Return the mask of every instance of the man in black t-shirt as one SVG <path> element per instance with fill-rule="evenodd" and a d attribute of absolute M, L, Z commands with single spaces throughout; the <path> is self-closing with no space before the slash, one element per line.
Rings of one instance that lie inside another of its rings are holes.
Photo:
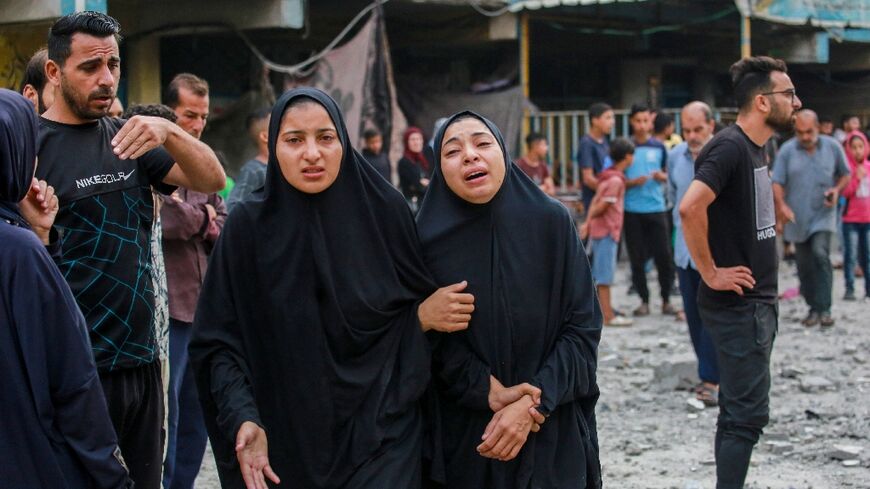
<path fill-rule="evenodd" d="M 163 390 L 154 327 L 155 302 L 150 244 L 154 212 L 151 186 L 169 194 L 177 185 L 209 192 L 220 190 L 226 180 L 220 165 L 212 150 L 163 118 L 138 116 L 125 120 L 106 117 L 114 98 L 120 72 L 118 40 L 119 25 L 114 18 L 95 12 L 81 12 L 62 17 L 50 28 L 46 75 L 58 96 L 40 121 L 37 176 L 54 187 L 61 204 L 55 223 L 63 231 L 62 251 L 57 263 L 86 319 L 97 368 L 119 444 L 137 488 L 159 489 L 162 457 Z"/>
<path fill-rule="evenodd" d="M 717 489 L 743 488 L 753 448 L 769 419 L 770 356 L 777 329 L 777 283 L 776 222 L 772 186 L 764 154 L 764 145 L 775 131 L 789 131 L 801 104 L 783 61 L 765 57 L 754 57 L 740 60 L 731 67 L 735 99 L 740 109 L 736 124 L 721 131 L 704 147 L 695 162 L 696 175 L 679 206 L 686 243 L 703 281 L 698 293 L 699 313 L 715 344 L 720 372 L 720 411 L 715 442 L 717 469 Z"/>

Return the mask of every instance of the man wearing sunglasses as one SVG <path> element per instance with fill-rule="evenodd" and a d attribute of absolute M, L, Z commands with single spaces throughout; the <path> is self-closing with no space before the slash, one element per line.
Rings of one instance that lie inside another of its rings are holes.
<path fill-rule="evenodd" d="M 754 446 L 769 420 L 770 357 L 777 328 L 777 275 L 776 222 L 773 193 L 763 146 L 775 132 L 791 130 L 800 103 L 783 61 L 765 57 L 741 59 L 731 67 L 735 100 L 740 110 L 736 124 L 720 131 L 703 149 L 695 161 L 695 176 L 680 204 L 679 210 L 687 246 L 702 280 L 697 299 L 700 316 L 714 343 L 720 372 L 719 413 L 715 443 L 718 489 L 743 488 Z"/>

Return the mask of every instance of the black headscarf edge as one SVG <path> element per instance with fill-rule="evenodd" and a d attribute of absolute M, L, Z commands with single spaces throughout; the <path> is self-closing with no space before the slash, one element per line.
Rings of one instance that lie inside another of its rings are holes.
<path fill-rule="evenodd" d="M 0 89 L 0 217 L 16 222 L 20 225 L 27 226 L 20 215 L 17 203 L 26 196 L 35 170 L 38 127 L 37 117 L 32 104 L 20 94 L 7 89 Z"/>

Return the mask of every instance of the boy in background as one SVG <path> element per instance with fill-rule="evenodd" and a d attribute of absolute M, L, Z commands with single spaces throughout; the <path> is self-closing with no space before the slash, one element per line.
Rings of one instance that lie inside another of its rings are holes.
<path fill-rule="evenodd" d="M 632 164 L 634 155 L 634 144 L 626 138 L 618 138 L 610 143 L 610 155 L 613 165 L 600 173 L 596 192 L 589 206 L 588 218 L 581 228 L 581 238 L 589 237 L 591 241 L 592 259 L 592 274 L 596 284 L 605 324 L 609 326 L 630 326 L 633 322 L 630 318 L 616 315 L 611 305 L 610 288 L 613 282 L 617 261 L 617 253 L 623 224 L 624 202 L 626 184 L 625 171 Z"/>

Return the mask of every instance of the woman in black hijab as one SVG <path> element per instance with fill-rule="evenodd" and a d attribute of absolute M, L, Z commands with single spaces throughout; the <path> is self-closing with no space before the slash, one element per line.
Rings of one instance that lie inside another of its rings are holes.
<path fill-rule="evenodd" d="M 511 162 L 498 129 L 490 121 L 470 111 L 453 115 L 436 135 L 434 175 L 417 220 L 426 263 L 438 283 L 468 280 L 468 291 L 475 296 L 475 311 L 467 331 L 443 337 L 434 355 L 433 377 L 440 399 L 440 418 L 447 489 L 598 488 L 601 484 L 594 408 L 599 394 L 596 381 L 597 348 L 601 333 L 602 319 L 588 263 L 569 214 L 563 206 L 547 196 Z M 505 386 L 516 386 L 526 382 L 540 390 L 533 393 L 499 400 Z M 535 434 L 535 413 L 546 416 Z"/>
<path fill-rule="evenodd" d="M 16 488 L 61 488 L 65 489 L 122 488 L 129 484 L 128 474 L 118 455 L 116 434 L 112 426 L 92 355 L 85 322 L 65 281 L 22 213 L 18 203 L 31 191 L 36 159 L 37 120 L 31 104 L 22 95 L 0 88 L 0 244 L 0 338 L 0 452 L 0 486 Z M 25 201 L 24 205 L 39 214 L 40 204 Z M 48 197 L 56 209 L 56 198 Z"/>
<path fill-rule="evenodd" d="M 212 255 L 196 315 L 190 353 L 222 484 L 226 488 L 266 488 L 266 479 L 292 487 L 317 488 L 412 488 L 420 486 L 422 429 L 418 403 L 429 381 L 430 351 L 423 329 L 455 330 L 466 327 L 471 313 L 470 295 L 458 293 L 464 284 L 440 290 L 424 301 L 436 289 L 424 265 L 411 214 L 401 195 L 352 149 L 340 110 L 331 98 L 317 89 L 301 88 L 284 93 L 273 109 L 269 130 L 269 160 L 265 188 L 258 198 L 238 205 L 231 214 Z M 429 310 L 456 310 L 433 322 Z"/>

